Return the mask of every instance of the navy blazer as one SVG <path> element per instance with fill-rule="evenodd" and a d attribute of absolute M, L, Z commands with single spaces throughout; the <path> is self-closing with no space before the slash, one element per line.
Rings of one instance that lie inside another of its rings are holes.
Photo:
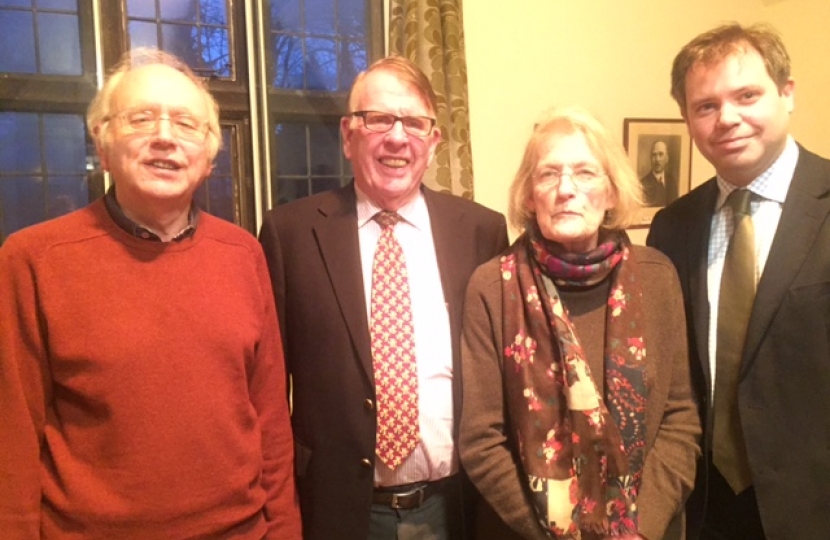
<path fill-rule="evenodd" d="M 374 472 L 376 420 L 373 373 L 358 236 L 354 183 L 340 189 L 320 194 L 277 207 L 265 214 L 260 235 L 270 270 L 281 325 L 288 372 L 293 380 L 293 415 L 297 482 L 305 540 L 364 539 L 368 535 Z M 451 327 L 456 438 L 460 399 L 460 338 L 464 295 L 469 278 L 475 268 L 508 247 L 504 216 L 471 201 L 423 188 L 432 228 L 437 259 Z"/>
<path fill-rule="evenodd" d="M 739 409 L 753 481 L 767 540 L 827 538 L 830 508 L 830 330 L 830 162 L 799 146 L 799 157 L 767 261 L 758 285 L 744 350 L 738 392 Z M 710 452 L 712 435 L 711 374 L 708 349 L 709 329 L 709 309 L 707 293 L 707 255 L 711 223 L 718 193 L 714 177 L 654 216 L 647 242 L 667 254 L 678 270 L 685 302 L 693 382 L 700 402 L 704 433 L 704 457 Z M 697 538 L 706 501 L 706 459 L 698 471 L 698 484 L 689 501 L 688 516 L 690 538 Z"/>

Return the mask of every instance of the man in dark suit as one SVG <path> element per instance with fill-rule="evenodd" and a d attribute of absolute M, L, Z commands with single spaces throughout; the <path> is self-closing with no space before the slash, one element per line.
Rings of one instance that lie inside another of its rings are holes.
<path fill-rule="evenodd" d="M 830 249 L 830 162 L 802 148 L 787 132 L 795 99 L 788 54 L 778 35 L 764 27 L 732 24 L 714 29 L 693 39 L 675 58 L 672 73 L 672 94 L 700 151 L 715 168 L 718 175 L 655 215 L 647 242 L 665 252 L 675 263 L 682 283 L 689 328 L 690 357 L 705 427 L 704 454 L 698 470 L 698 481 L 688 505 L 689 536 L 693 539 L 744 540 L 827 539 L 830 510 L 830 391 Z M 720 288 L 736 267 L 748 262 L 754 277 Z M 744 323 L 736 299 L 747 284 L 749 292 Z M 743 197 L 750 207 L 732 202 Z M 750 248 L 736 258 L 740 245 Z M 725 305 L 735 309 L 724 318 Z"/>
<path fill-rule="evenodd" d="M 663 140 L 653 142 L 650 155 L 651 171 L 640 179 L 643 189 L 643 193 L 646 206 L 651 207 L 662 207 L 677 197 L 677 180 L 667 169 L 669 158 L 668 146 Z"/>
<path fill-rule="evenodd" d="M 287 367 L 293 381 L 293 425 L 296 442 L 296 471 L 305 539 L 312 540 L 458 539 L 463 537 L 463 487 L 456 446 L 460 391 L 459 341 L 463 298 L 471 271 L 507 247 L 506 225 L 503 216 L 470 201 L 424 188 L 421 181 L 441 136 L 435 125 L 436 97 L 425 75 L 410 61 L 395 57 L 379 60 L 356 79 L 349 100 L 350 113 L 341 120 L 342 147 L 354 170 L 354 181 L 343 188 L 280 206 L 266 214 L 260 236 L 269 264 L 283 331 Z M 394 322 L 412 321 L 411 330 L 390 330 L 395 336 L 413 335 L 414 363 L 406 362 L 410 352 L 392 354 L 392 365 L 417 371 L 417 392 L 393 408 L 399 420 L 417 409 L 415 426 L 410 424 L 396 440 L 402 453 L 389 461 L 377 432 L 387 433 L 386 413 L 388 406 L 385 374 L 375 316 L 385 307 L 373 289 L 385 275 L 376 269 L 387 229 L 375 221 L 391 212 L 396 214 L 392 235 L 402 250 L 409 291 L 394 298 L 410 298 Z"/>

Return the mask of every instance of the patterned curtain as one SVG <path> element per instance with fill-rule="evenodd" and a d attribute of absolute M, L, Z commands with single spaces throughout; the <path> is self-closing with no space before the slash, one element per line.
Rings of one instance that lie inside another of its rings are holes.
<path fill-rule="evenodd" d="M 404 56 L 415 62 L 429 77 L 436 92 L 438 100 L 437 118 L 443 139 L 437 149 L 435 159 L 424 180 L 427 187 L 473 199 L 473 179 L 468 108 L 467 73 L 462 22 L 462 0 L 389 0 L 390 9 L 389 26 L 389 53 Z"/>

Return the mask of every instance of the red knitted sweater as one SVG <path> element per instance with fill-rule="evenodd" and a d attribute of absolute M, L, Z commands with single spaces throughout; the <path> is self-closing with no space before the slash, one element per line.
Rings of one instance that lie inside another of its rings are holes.
<path fill-rule="evenodd" d="M 0 537 L 5 540 L 64 539 L 300 539 L 300 523 L 293 478 L 293 453 L 282 352 L 271 287 L 261 247 L 249 233 L 204 213 L 193 238 L 177 243 L 150 242 L 133 237 L 116 226 L 100 199 L 87 208 L 11 235 L 0 250 Z"/>

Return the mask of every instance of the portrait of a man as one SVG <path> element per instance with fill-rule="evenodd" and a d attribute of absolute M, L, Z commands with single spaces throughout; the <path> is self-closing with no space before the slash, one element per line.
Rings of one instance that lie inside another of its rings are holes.
<path fill-rule="evenodd" d="M 647 207 L 663 207 L 678 197 L 677 164 L 672 158 L 671 147 L 677 145 L 680 141 L 672 141 L 676 136 L 655 137 L 651 144 L 649 153 L 644 161 L 646 165 L 637 168 L 642 171 L 646 166 L 648 171 L 640 180 L 643 188 L 644 202 Z M 645 137 L 641 140 L 641 144 L 647 144 Z"/>

